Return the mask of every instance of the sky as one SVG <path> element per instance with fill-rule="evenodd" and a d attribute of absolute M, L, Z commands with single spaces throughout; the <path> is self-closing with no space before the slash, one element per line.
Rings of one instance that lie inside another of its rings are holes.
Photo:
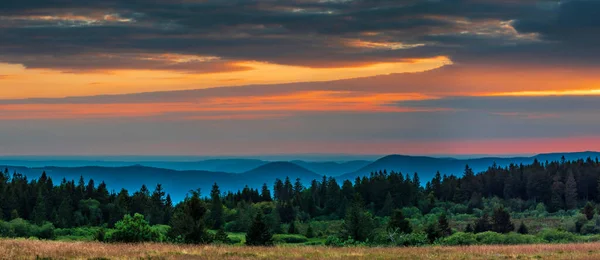
<path fill-rule="evenodd" d="M 600 149 L 600 14 L 600 0 L 545 1 L 517 0 L 242 0 L 3 0 L 0 4 L 0 155 L 254 155 L 277 154 L 527 154 L 592 150 Z"/>

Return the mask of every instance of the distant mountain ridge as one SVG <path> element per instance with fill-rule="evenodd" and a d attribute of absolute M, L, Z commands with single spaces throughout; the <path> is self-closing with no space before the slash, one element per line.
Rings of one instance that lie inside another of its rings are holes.
<path fill-rule="evenodd" d="M 194 190 L 200 188 L 203 195 L 208 195 L 215 181 L 220 187 L 221 191 L 234 191 L 241 190 L 246 186 L 258 189 L 265 183 L 271 188 L 276 178 L 284 179 L 288 176 L 292 181 L 299 177 L 306 186 L 314 179 L 318 179 L 322 176 L 290 162 L 272 162 L 260 166 L 252 170 L 240 174 L 232 173 L 191 170 L 181 171 L 137 165 L 117 167 L 87 166 L 83 167 L 57 167 L 53 166 L 32 168 L 19 166 L 6 166 L 0 165 L 0 169 L 9 169 L 9 173 L 17 172 L 26 176 L 30 179 L 38 179 L 44 171 L 53 181 L 57 186 L 63 178 L 77 182 L 82 175 L 87 184 L 88 179 L 93 179 L 96 185 L 104 181 L 110 190 L 117 192 L 123 188 L 131 192 L 138 190 L 144 184 L 152 191 L 159 182 L 175 201 L 182 200 L 190 190 Z"/>
<path fill-rule="evenodd" d="M 55 186 L 64 178 L 77 181 L 82 175 L 87 183 L 90 178 L 95 180 L 96 185 L 103 181 L 107 183 L 109 189 L 118 192 L 121 188 L 125 188 L 132 192 L 138 190 L 143 183 L 152 191 L 156 184 L 160 183 L 175 201 L 183 199 L 190 190 L 200 188 L 203 195 L 208 195 L 213 183 L 218 183 L 222 191 L 237 191 L 247 186 L 258 189 L 265 183 L 271 188 L 276 178 L 284 180 L 287 176 L 293 181 L 299 177 L 304 185 L 309 185 L 312 180 L 320 180 L 323 175 L 334 176 L 340 184 L 344 179 L 353 180 L 357 177 L 362 177 L 381 170 L 401 172 L 407 174 L 418 173 L 423 184 L 431 179 L 437 171 L 443 174 L 461 176 L 467 163 L 477 173 L 485 170 L 494 163 L 503 167 L 513 164 L 531 164 L 535 158 L 541 162 L 550 161 L 559 161 L 563 155 L 566 160 L 573 160 L 590 158 L 594 159 L 600 157 L 600 152 L 580 152 L 576 153 L 557 153 L 541 154 L 529 157 L 515 157 L 511 158 L 491 157 L 468 159 L 440 158 L 423 156 L 389 155 L 374 161 L 324 162 L 286 161 L 274 162 L 246 159 L 225 159 L 211 160 L 213 171 L 201 170 L 178 170 L 144 165 L 88 166 L 69 167 L 59 166 L 27 167 L 7 164 L 0 160 L 0 169 L 9 168 L 11 175 L 14 171 L 24 174 L 30 179 L 37 179 L 44 170 L 53 179 Z M 233 169 L 238 169 L 238 172 L 219 171 L 215 169 Z M 190 167 L 198 162 L 182 162 Z M 351 169 L 345 173 L 341 174 L 344 169 Z M 151 164 L 160 165 L 159 161 Z M 327 169 L 333 169 L 329 174 Z"/>
<path fill-rule="evenodd" d="M 564 156 L 566 160 L 573 160 L 600 157 L 600 153 L 588 151 L 587 152 L 565 153 L 554 153 L 540 154 L 529 157 L 510 157 L 506 158 L 500 157 L 489 157 L 470 159 L 438 158 L 423 156 L 391 155 L 385 156 L 366 166 L 358 170 L 341 175 L 338 178 L 343 180 L 348 179 L 352 180 L 358 177 L 366 176 L 372 172 L 377 172 L 383 170 L 400 172 L 411 175 L 417 171 L 421 180 L 426 181 L 430 180 L 438 171 L 442 174 L 461 176 L 464 171 L 466 165 L 468 165 L 477 173 L 485 170 L 494 164 L 503 167 L 513 164 L 530 164 L 536 159 L 541 162 L 550 161 L 559 161 Z"/>

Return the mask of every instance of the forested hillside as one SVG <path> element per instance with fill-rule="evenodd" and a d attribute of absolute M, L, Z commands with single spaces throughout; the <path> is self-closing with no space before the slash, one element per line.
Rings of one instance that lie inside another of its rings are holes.
<path fill-rule="evenodd" d="M 37 179 L 29 179 L 17 172 L 11 173 L 7 168 L 0 177 L 0 201 L 1 213 L 0 236 L 35 236 L 49 238 L 72 235 L 73 229 L 86 227 L 92 239 L 116 241 L 162 241 L 192 243 L 207 243 L 211 241 L 231 241 L 230 234 L 247 232 L 246 243 L 272 243 L 272 237 L 256 238 L 268 234 L 284 234 L 297 236 L 280 239 L 285 242 L 298 241 L 307 242 L 309 238 L 332 245 L 342 245 L 356 243 L 396 243 L 409 244 L 444 243 L 470 232 L 532 233 L 540 236 L 540 241 L 547 241 L 547 232 L 566 232 L 574 235 L 589 235 L 600 233 L 600 224 L 594 204 L 600 202 L 600 164 L 596 158 L 587 160 L 546 162 L 535 161 L 529 165 L 492 166 L 477 175 L 469 166 L 465 166 L 463 176 L 437 174 L 432 180 L 422 185 L 419 175 L 382 171 L 361 178 L 339 182 L 334 178 L 324 177 L 310 181 L 307 186 L 299 179 L 275 179 L 272 184 L 264 184 L 261 189 L 246 188 L 235 192 L 222 192 L 215 182 L 210 192 L 190 191 L 185 200 L 175 204 L 160 184 L 155 187 L 142 186 L 133 192 L 124 189 L 114 192 L 101 180 L 87 180 L 83 177 L 76 180 L 54 180 L 44 173 Z M 144 238 L 123 237 L 122 229 L 147 224 L 147 231 L 154 234 Z"/>

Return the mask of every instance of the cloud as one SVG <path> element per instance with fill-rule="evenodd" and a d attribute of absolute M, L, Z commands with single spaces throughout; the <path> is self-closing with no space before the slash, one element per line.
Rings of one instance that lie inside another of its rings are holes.
<path fill-rule="evenodd" d="M 401 107 L 422 108 L 441 108 L 464 111 L 470 111 L 485 112 L 503 115 L 536 114 L 558 114 L 570 116 L 571 115 L 581 113 L 591 114 L 600 112 L 600 95 L 594 95 L 592 96 L 505 96 L 483 97 L 448 97 L 437 99 L 406 101 L 400 102 L 396 104 Z"/>
<path fill-rule="evenodd" d="M 123 55 L 134 60 L 136 56 L 149 53 L 220 57 L 224 60 L 239 61 L 253 60 L 281 64 L 307 66 L 316 68 L 354 66 L 379 62 L 396 62 L 408 59 L 447 56 L 461 62 L 477 61 L 494 58 L 519 62 L 519 55 L 530 53 L 532 62 L 550 60 L 558 64 L 563 57 L 583 58 L 581 64 L 593 63 L 594 59 L 583 56 L 583 51 L 596 52 L 598 20 L 592 14 L 599 2 L 591 1 L 511 1 L 489 0 L 482 1 L 462 0 L 428 1 L 424 0 L 390 1 L 355 0 L 351 1 L 259 1 L 255 0 L 235 1 L 164 1 L 96 1 L 75 1 L 71 0 L 51 1 L 10 1 L 0 6 L 0 19 L 6 22 L 0 27 L 0 61 L 23 64 L 28 67 L 65 69 L 65 62 L 83 57 L 94 57 L 84 69 L 105 64 L 102 55 Z M 364 42 L 361 49 L 347 42 Z M 67 70 L 78 69 L 73 63 Z M 175 68 L 187 71 L 189 67 Z"/>

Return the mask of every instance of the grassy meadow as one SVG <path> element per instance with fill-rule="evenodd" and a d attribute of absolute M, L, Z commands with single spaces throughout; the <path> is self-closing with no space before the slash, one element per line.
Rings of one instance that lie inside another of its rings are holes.
<path fill-rule="evenodd" d="M 0 259 L 600 259 L 600 243 L 514 245 L 487 245 L 455 247 L 434 246 L 422 247 L 356 247 L 336 248 L 320 246 L 294 246 L 256 247 L 206 245 L 182 245 L 147 243 L 143 244 L 111 244 L 95 242 L 74 242 L 16 239 L 1 239 L 0 244 Z"/>

